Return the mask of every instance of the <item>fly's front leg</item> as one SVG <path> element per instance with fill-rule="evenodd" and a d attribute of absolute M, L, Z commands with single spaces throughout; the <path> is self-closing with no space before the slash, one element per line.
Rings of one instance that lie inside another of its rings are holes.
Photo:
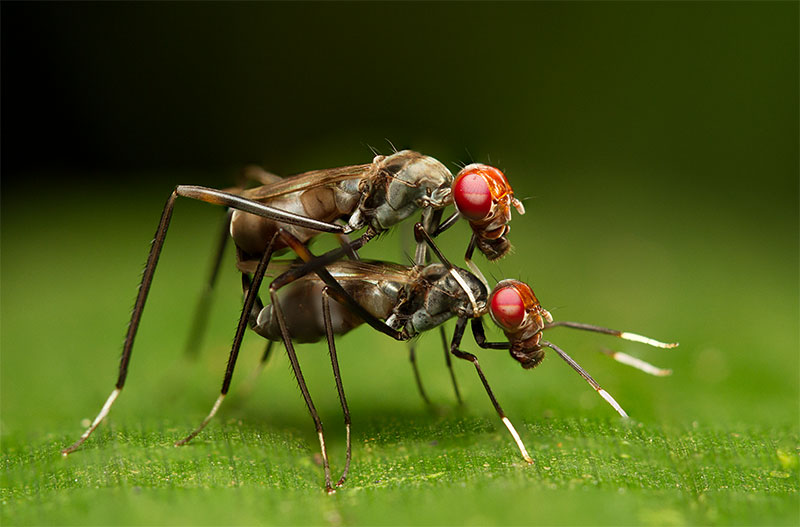
<path fill-rule="evenodd" d="M 423 241 L 429 246 L 437 257 L 447 268 L 453 278 L 461 287 L 464 292 L 467 296 L 473 309 L 473 313 L 477 316 L 478 312 L 478 306 L 474 295 L 462 276 L 448 259 L 444 255 L 421 223 L 417 223 L 414 230 L 415 236 L 418 242 Z M 489 290 L 488 285 L 485 289 Z"/>
<path fill-rule="evenodd" d="M 510 341 L 493 342 L 489 342 L 486 340 L 484 328 L 480 318 L 471 319 L 471 326 L 474 339 L 479 346 L 484 349 L 499 349 L 506 350 L 510 349 Z"/>
<path fill-rule="evenodd" d="M 457 320 L 456 326 L 450 348 L 452 354 L 461 359 L 472 362 L 496 411 L 512 436 L 519 449 L 522 456 L 530 465 L 534 462 L 529 455 L 518 433 L 505 414 L 494 395 L 475 355 L 461 350 L 459 348 L 466 326 L 467 319 L 462 317 Z"/>
<path fill-rule="evenodd" d="M 340 487 L 345 481 L 349 472 L 351 457 L 351 421 L 350 414 L 343 388 L 339 366 L 335 345 L 335 339 L 330 310 L 329 288 L 325 287 L 322 292 L 322 306 L 323 316 L 331 363 L 339 397 L 343 412 L 346 431 L 346 456 L 345 467 L 341 476 L 335 486 Z"/>
<path fill-rule="evenodd" d="M 543 329 L 547 330 L 558 327 L 564 327 L 610 335 L 626 340 L 642 343 L 655 347 L 665 349 L 670 349 L 678 346 L 678 343 L 666 343 L 641 335 L 583 323 L 566 321 L 558 321 L 554 322 L 550 319 Z M 620 363 L 627 365 L 654 376 L 666 376 L 671 375 L 672 370 L 660 368 L 638 358 L 622 352 L 603 350 L 603 353 Z"/>
<path fill-rule="evenodd" d="M 460 216 L 460 212 L 456 211 L 450 216 L 442 222 L 441 219 L 443 215 L 443 209 L 437 209 L 426 214 L 430 209 L 426 209 L 423 214 L 420 222 L 426 231 L 432 238 L 436 238 L 442 233 L 457 223 Z M 415 258 L 416 265 L 423 265 L 429 261 L 427 257 L 426 245 L 422 241 L 417 240 L 417 244 Z"/>

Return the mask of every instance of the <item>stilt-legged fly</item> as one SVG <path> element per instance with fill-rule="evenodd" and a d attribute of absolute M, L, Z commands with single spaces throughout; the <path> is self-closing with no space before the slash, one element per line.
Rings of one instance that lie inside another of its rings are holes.
<path fill-rule="evenodd" d="M 269 287 L 271 305 L 261 306 L 256 294 L 266 271 L 267 256 L 260 261 L 246 295 L 245 305 L 249 325 L 255 332 L 272 341 L 283 341 L 304 399 L 314 421 L 322 453 L 326 488 L 329 492 L 345 482 L 351 460 L 350 417 L 338 364 L 334 336 L 348 332 L 364 322 L 398 340 L 407 340 L 452 318 L 458 319 L 448 350 L 458 358 L 472 362 L 496 411 L 514 439 L 523 458 L 529 463 L 533 462 L 516 430 L 500 406 L 475 355 L 461 350 L 461 342 L 469 320 L 476 343 L 482 348 L 505 349 L 525 368 L 532 368 L 541 362 L 546 347 L 551 348 L 574 369 L 624 418 L 628 415 L 615 400 L 561 348 L 542 338 L 542 331 L 561 326 L 602 333 L 663 348 L 676 346 L 631 333 L 574 322 L 554 322 L 548 311 L 541 306 L 529 286 L 516 280 L 502 280 L 490 293 L 482 282 L 467 270 L 456 268 L 441 253 L 421 225 L 417 224 L 415 231 L 419 239 L 427 243 L 442 263 L 408 267 L 385 262 L 365 261 L 327 261 L 323 258 L 316 258 L 297 240 L 285 239 L 306 262 L 294 266 L 275 279 Z M 334 375 L 343 411 L 347 437 L 345 469 L 336 484 L 332 484 L 323 428 L 307 387 L 292 342 L 313 342 L 323 339 L 327 340 Z M 487 312 L 506 334 L 507 342 L 487 342 L 481 319 Z M 666 372 L 638 359 L 634 362 L 616 356 L 618 360 L 648 373 L 661 374 Z M 178 444 L 186 443 L 199 433 L 216 411 L 225 394 L 221 394 L 209 415 L 198 428 Z M 229 382 L 233 371 L 233 362 L 229 361 L 224 382 Z"/>
<path fill-rule="evenodd" d="M 176 187 L 165 205 L 146 264 L 124 343 L 117 382 L 98 415 L 79 440 L 62 451 L 65 455 L 77 449 L 105 417 L 124 386 L 135 337 L 167 232 L 177 197 L 181 196 L 227 207 L 231 210 L 229 230 L 237 248 L 237 265 L 243 274 L 243 280 L 257 262 L 289 247 L 288 238 L 300 247 L 320 232 L 346 234 L 362 228 L 367 229 L 355 242 L 346 246 L 351 254 L 377 235 L 421 209 L 424 221 L 439 233 L 454 223 L 458 216 L 457 212 L 439 226 L 435 214 L 455 200 L 461 203 L 474 231 L 466 253 L 468 261 L 476 246 L 491 258 L 498 257 L 508 250 L 507 233 L 511 205 L 523 210 L 501 172 L 485 165 L 469 165 L 458 175 L 456 187 L 451 172 L 434 158 L 404 149 L 389 156 L 376 156 L 372 163 L 309 172 L 281 180 L 268 175 L 262 179 L 264 185 L 249 190 L 223 191 L 203 187 L 183 185 Z M 239 323 L 232 349 L 238 350 L 246 325 L 246 309 Z M 417 263 L 425 262 L 425 253 L 418 242 Z M 223 396 L 229 389 L 229 380 L 223 387 Z"/>

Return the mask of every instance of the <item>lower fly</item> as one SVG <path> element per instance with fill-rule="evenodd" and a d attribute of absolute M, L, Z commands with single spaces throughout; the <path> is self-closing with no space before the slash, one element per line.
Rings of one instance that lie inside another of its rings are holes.
<path fill-rule="evenodd" d="M 327 261 L 315 257 L 301 245 L 297 249 L 305 263 L 295 265 L 276 278 L 269 287 L 271 304 L 264 306 L 256 293 L 267 268 L 260 265 L 246 291 L 247 324 L 258 334 L 271 341 L 283 342 L 300 389 L 317 431 L 324 466 L 326 489 L 331 492 L 346 481 L 351 461 L 351 423 L 336 352 L 335 335 L 344 334 L 365 323 L 397 340 L 408 340 L 423 332 L 439 327 L 450 318 L 458 319 L 447 350 L 455 357 L 472 363 L 492 404 L 526 462 L 534 463 L 521 437 L 501 407 L 476 356 L 460 348 L 469 320 L 474 338 L 479 347 L 487 349 L 505 349 L 527 369 L 538 365 L 543 358 L 545 346 L 551 348 L 586 380 L 623 418 L 628 414 L 578 363 L 559 347 L 542 339 L 542 332 L 561 326 L 602 333 L 663 348 L 677 347 L 636 334 L 574 322 L 554 322 L 549 313 L 538 302 L 529 286 L 519 281 L 500 281 L 490 293 L 480 279 L 467 270 L 455 267 L 442 255 L 420 223 L 414 229 L 419 240 L 425 242 L 442 262 L 422 266 L 405 266 L 379 261 Z M 344 419 L 347 440 L 345 465 L 341 477 L 333 484 L 323 428 L 298 362 L 293 343 L 324 340 L 327 344 Z M 482 319 L 487 313 L 506 334 L 507 341 L 490 342 L 486 339 Z M 223 392 L 199 427 L 175 445 L 184 445 L 197 435 L 215 415 L 225 396 Z M 664 371 L 639 359 L 634 361 L 616 359 L 651 374 Z M 234 352 L 230 357 L 223 384 L 229 386 L 237 357 Z"/>

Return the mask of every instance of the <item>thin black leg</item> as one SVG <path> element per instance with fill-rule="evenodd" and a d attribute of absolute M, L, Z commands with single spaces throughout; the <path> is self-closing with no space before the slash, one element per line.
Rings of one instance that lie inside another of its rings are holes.
<path fill-rule="evenodd" d="M 433 230 L 429 231 L 433 237 L 436 237 L 457 223 L 460 216 L 460 212 L 456 211 L 443 222 L 442 222 Z"/>
<path fill-rule="evenodd" d="M 628 418 L 628 415 L 609 393 L 604 390 L 580 365 L 565 352 L 555 345 L 546 341 L 541 341 L 541 345 L 551 348 L 583 378 L 595 389 L 600 396 L 604 398 L 623 418 Z"/>
<path fill-rule="evenodd" d="M 114 389 L 93 422 L 75 443 L 61 451 L 62 455 L 67 455 L 77 449 L 87 439 L 109 412 L 111 407 L 124 386 L 131 357 L 133 344 L 158 261 L 165 239 L 172 215 L 175 201 L 178 195 L 177 190 L 172 192 L 164 207 L 145 267 L 123 347 L 119 368 L 118 378 Z"/>
<path fill-rule="evenodd" d="M 416 360 L 416 347 L 415 342 L 409 342 L 409 357 L 417 386 L 420 395 L 426 404 L 426 405 L 431 406 L 431 402 L 423 386 L 420 374 Z"/>
<path fill-rule="evenodd" d="M 334 489 L 331 484 L 330 468 L 326 448 L 322 423 L 316 410 L 309 392 L 304 378 L 288 331 L 283 313 L 277 293 L 272 288 L 270 292 L 274 312 L 278 321 L 283 341 L 287 351 L 293 371 L 308 409 L 312 416 L 319 439 L 325 475 L 325 485 L 327 493 L 333 493 Z"/>
<path fill-rule="evenodd" d="M 345 481 L 349 472 L 351 457 L 351 418 L 343 387 L 335 345 L 335 340 L 330 311 L 330 302 L 328 292 L 328 288 L 323 288 L 322 298 L 323 315 L 325 326 L 330 358 L 339 397 L 343 412 L 346 431 L 346 456 L 345 467 L 341 476 L 335 486 L 340 487 Z"/>
<path fill-rule="evenodd" d="M 313 272 L 328 286 L 330 296 L 347 307 L 374 329 L 397 340 L 408 340 L 409 337 L 404 330 L 395 330 L 367 311 L 350 295 L 343 288 L 336 279 L 331 276 L 324 266 L 336 260 L 329 257 L 333 255 L 340 257 L 347 252 L 344 248 L 334 250 L 319 257 L 315 257 L 304 244 L 292 235 L 283 231 L 279 231 L 283 242 L 304 260 L 304 264 L 290 269 L 274 279 L 270 286 L 270 294 L 273 295 L 276 291 L 301 277 Z M 350 244 L 357 249 L 369 240 L 371 235 L 367 233 Z"/>
<path fill-rule="evenodd" d="M 197 428 L 184 438 L 175 443 L 175 447 L 185 445 L 201 432 L 217 412 L 229 389 L 244 334 L 252 315 L 252 311 L 255 304 L 259 289 L 272 254 L 275 242 L 281 235 L 280 229 L 270 241 L 259 263 L 250 285 L 247 289 L 244 304 L 237 327 L 228 361 L 220 395 L 207 416 Z"/>
<path fill-rule="evenodd" d="M 481 318 L 471 319 L 471 324 L 472 332 L 476 342 L 481 348 L 488 349 L 501 349 L 505 350 L 509 349 L 511 345 L 509 341 L 487 342 L 484 329 Z"/>
<path fill-rule="evenodd" d="M 239 393 L 243 397 L 247 396 L 252 391 L 258 377 L 265 367 L 272 353 L 274 346 L 274 341 L 267 340 L 267 343 L 258 364 L 244 383 Z M 256 323 L 258 315 L 264 306 L 259 296 L 257 296 L 249 319 L 249 325 L 252 329 Z M 245 296 L 251 284 L 251 279 L 247 273 L 242 273 L 242 279 L 243 291 Z"/>
<path fill-rule="evenodd" d="M 447 336 L 444 327 L 440 325 L 439 330 L 440 337 L 442 341 L 446 364 L 449 371 L 455 395 L 459 405 L 463 405 L 463 401 L 461 397 L 459 388 L 452 365 Z"/>
<path fill-rule="evenodd" d="M 676 347 L 680 344 L 676 343 L 667 343 L 634 333 L 621 331 L 594 325 L 576 322 L 564 321 L 551 322 L 545 325 L 544 330 L 551 329 L 557 327 L 566 327 L 581 330 L 605 334 L 617 337 L 626 340 L 643 343 L 654 347 L 668 349 Z"/>
<path fill-rule="evenodd" d="M 347 304 L 368 323 L 377 329 L 399 340 L 406 340 L 404 333 L 394 330 L 362 308 L 322 266 L 331 262 L 326 258 L 332 254 L 346 254 L 346 248 L 338 249 L 316 258 L 308 250 L 297 238 L 280 228 L 273 237 L 260 261 L 252 282 L 246 273 L 242 273 L 242 284 L 246 294 L 245 302 L 226 369 L 221 392 L 209 413 L 199 426 L 186 437 L 175 443 L 175 447 L 185 445 L 200 433 L 207 425 L 217 412 L 228 392 L 234 371 L 245 328 L 259 314 L 253 309 L 262 302 L 258 299 L 258 291 L 269 262 L 276 241 L 279 240 L 308 262 L 304 265 L 293 268 L 277 277 L 270 285 L 270 295 L 274 296 L 279 289 L 311 272 L 317 273 L 329 286 L 328 293 L 342 303 Z M 361 246 L 358 242 L 364 239 L 366 235 L 349 245 L 357 248 Z M 267 357 L 271 348 L 268 346 L 264 356 Z"/>
<path fill-rule="evenodd" d="M 61 451 L 64 456 L 75 451 L 91 434 L 107 415 L 124 386 L 132 354 L 132 348 L 149 291 L 171 219 L 176 198 L 181 196 L 223 206 L 269 218 L 285 223 L 325 232 L 346 233 L 348 228 L 339 225 L 320 221 L 283 211 L 234 194 L 204 187 L 180 185 L 171 193 L 164 207 L 145 267 L 123 347 L 116 385 L 93 422 L 76 442 Z M 369 231 L 351 245 L 356 250 L 374 236 L 374 232 Z M 349 249 L 342 248 L 330 253 L 346 254 Z M 387 326 L 386 328 L 402 339 L 399 334 Z M 332 261 L 329 256 L 324 261 Z"/>
<path fill-rule="evenodd" d="M 472 362 L 491 401 L 496 411 L 514 439 L 525 461 L 531 464 L 533 463 L 519 435 L 507 417 L 496 399 L 475 355 L 461 350 L 459 348 L 466 326 L 466 318 L 458 318 L 450 349 L 452 354 L 461 359 Z"/>

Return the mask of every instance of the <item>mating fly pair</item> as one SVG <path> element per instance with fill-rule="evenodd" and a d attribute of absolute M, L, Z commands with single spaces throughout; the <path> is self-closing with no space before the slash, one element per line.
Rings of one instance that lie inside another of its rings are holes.
<path fill-rule="evenodd" d="M 229 211 L 227 228 L 236 245 L 237 266 L 242 273 L 245 303 L 236 331 L 220 396 L 209 417 L 215 412 L 229 388 L 231 376 L 251 310 L 257 298 L 257 283 L 251 288 L 249 274 L 255 271 L 259 262 L 266 268 L 273 254 L 303 246 L 322 231 L 342 236 L 361 229 L 366 231 L 353 242 L 347 242 L 336 258 L 347 252 L 355 260 L 357 251 L 373 238 L 420 210 L 424 224 L 438 235 L 456 222 L 459 216 L 457 211 L 440 224 L 441 212 L 449 205 L 462 203 L 473 232 L 465 256 L 469 266 L 478 269 L 470 260 L 476 247 L 490 259 L 502 257 L 510 248 L 507 237 L 511 206 L 524 213 L 502 173 L 492 167 L 475 164 L 467 166 L 454 178 L 450 171 L 436 159 L 405 149 L 388 156 L 377 155 L 371 163 L 309 172 L 284 179 L 264 173 L 257 175 L 263 185 L 249 190 L 237 189 L 223 191 L 204 187 L 184 185 L 176 187 L 167 200 L 148 257 L 124 342 L 116 385 L 94 421 L 74 444 L 62 451 L 65 455 L 77 450 L 105 417 L 124 386 L 135 338 L 177 198 L 181 196 L 227 207 Z M 416 262 L 425 262 L 426 254 L 423 244 L 418 244 Z M 210 281 L 212 285 L 219 265 L 220 249 Z"/>
<path fill-rule="evenodd" d="M 336 487 L 345 481 L 350 463 L 350 420 L 336 356 L 334 335 L 345 333 L 362 322 L 398 340 L 407 340 L 456 316 L 458 320 L 448 351 L 457 357 L 472 362 L 494 406 L 515 440 L 525 460 L 532 462 L 523 444 L 495 398 L 475 356 L 458 349 L 469 319 L 473 334 L 481 348 L 507 349 L 526 369 L 541 362 L 544 347 L 551 347 L 625 417 L 624 411 L 581 367 L 557 346 L 542 339 L 542 331 L 559 325 L 610 334 L 662 347 L 673 347 L 637 335 L 569 322 L 554 323 L 527 285 L 516 281 L 502 281 L 489 296 L 488 285 L 480 274 L 453 267 L 436 247 L 422 223 L 414 227 L 418 245 L 415 266 L 405 267 L 383 262 L 337 261 L 344 253 L 352 255 L 377 234 L 421 208 L 424 222 L 436 235 L 455 222 L 456 213 L 438 226 L 441 207 L 455 200 L 459 211 L 471 222 L 473 233 L 466 254 L 468 266 L 475 247 L 492 259 L 508 253 L 507 228 L 511 205 L 521 210 L 501 172 L 487 166 L 469 165 L 454 179 L 437 160 L 405 150 L 388 157 L 378 156 L 372 164 L 308 173 L 250 190 L 233 193 L 198 187 L 178 186 L 167 202 L 146 267 L 125 343 L 117 385 L 95 420 L 78 441 L 63 453 L 74 451 L 102 421 L 124 385 L 134 337 L 177 195 L 186 196 L 232 208 L 230 230 L 237 247 L 237 263 L 243 274 L 245 300 L 219 399 L 201 426 L 179 444 L 189 441 L 211 419 L 227 393 L 244 331 L 247 326 L 271 341 L 282 340 L 318 433 L 324 463 L 327 490 L 333 489 L 322 427 L 303 377 L 291 342 L 326 338 L 347 430 L 347 461 Z M 269 284 L 271 304 L 263 307 L 257 293 L 273 253 L 288 248 L 298 254 L 306 263 L 293 266 Z M 304 246 L 318 231 L 346 233 L 367 226 L 366 233 L 341 249 L 316 258 Z M 481 318 L 487 311 L 504 331 L 509 342 L 486 343 Z M 651 366 L 620 354 L 616 358 L 654 374 L 656 369 Z M 425 266 L 426 243 L 442 262 Z M 335 220 L 346 220 L 346 226 L 335 224 Z"/>

